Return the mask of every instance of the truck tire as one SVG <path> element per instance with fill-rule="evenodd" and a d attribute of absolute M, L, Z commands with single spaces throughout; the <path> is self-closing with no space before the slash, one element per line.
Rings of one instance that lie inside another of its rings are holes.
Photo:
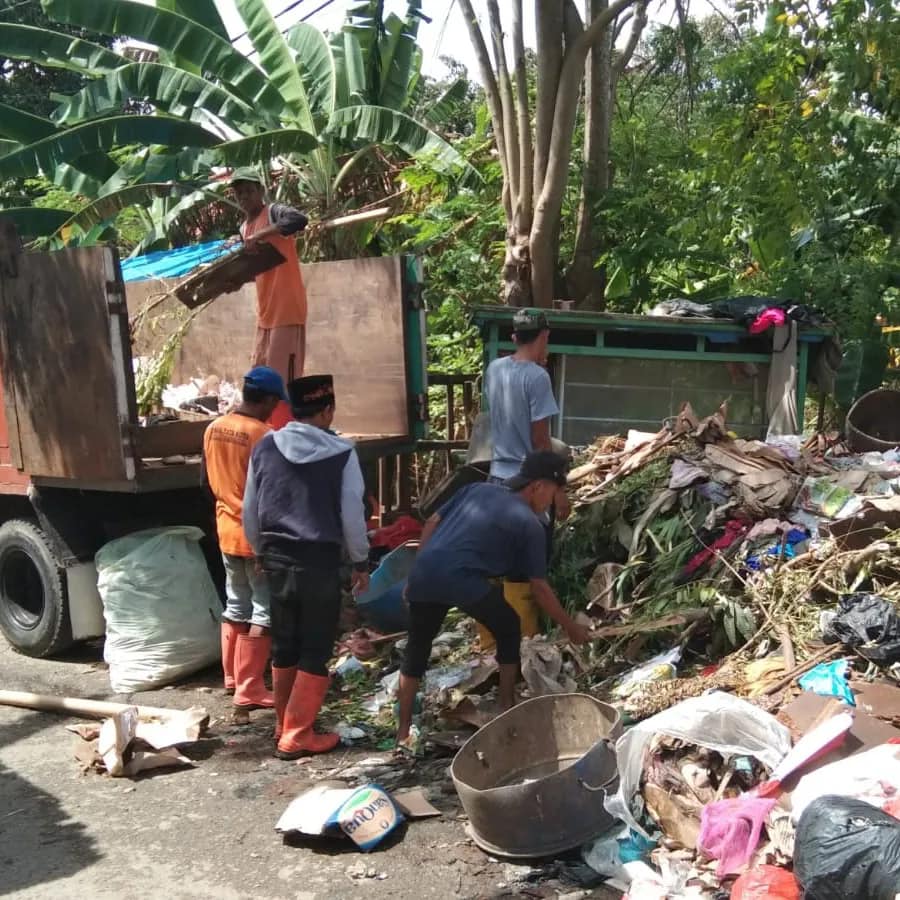
<path fill-rule="evenodd" d="M 13 647 L 20 652 L 31 657 L 45 657 L 58 652 L 71 645 L 72 639 L 64 580 L 64 570 L 58 563 L 43 532 L 36 524 L 23 520 L 11 520 L 0 526 L 0 629 Z"/>

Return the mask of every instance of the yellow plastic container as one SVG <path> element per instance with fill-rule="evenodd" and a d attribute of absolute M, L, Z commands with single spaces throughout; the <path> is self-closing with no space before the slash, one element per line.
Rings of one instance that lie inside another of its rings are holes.
<path fill-rule="evenodd" d="M 533 599 L 529 582 L 512 582 L 503 580 L 504 599 L 518 614 L 521 626 L 521 633 L 523 637 L 532 637 L 540 633 L 539 614 L 539 607 Z M 490 631 L 476 622 L 481 652 L 492 652 L 496 646 L 494 638 Z"/>

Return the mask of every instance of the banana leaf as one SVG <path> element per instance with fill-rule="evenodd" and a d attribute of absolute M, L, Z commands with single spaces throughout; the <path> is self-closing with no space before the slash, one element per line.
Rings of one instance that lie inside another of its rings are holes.
<path fill-rule="evenodd" d="M 344 109 L 337 110 L 328 126 L 327 132 L 349 142 L 384 144 L 393 144 L 413 158 L 426 160 L 436 171 L 454 172 L 468 183 L 480 181 L 480 175 L 454 147 L 434 132 L 403 113 L 381 107 L 367 106 L 352 106 Z"/>
<path fill-rule="evenodd" d="M 337 75 L 335 58 L 330 45 L 322 33 L 311 25 L 301 22 L 291 28 L 286 35 L 286 40 L 289 47 L 294 52 L 297 69 L 315 122 L 317 132 L 326 125 L 336 106 Z"/>
<path fill-rule="evenodd" d="M 59 229 L 71 217 L 71 211 L 51 208 L 33 207 L 19 207 L 0 210 L 0 219 L 11 220 L 22 239 L 30 239 L 49 236 Z"/>
<path fill-rule="evenodd" d="M 120 112 L 128 101 L 135 98 L 149 101 L 156 107 L 174 116 L 188 118 L 195 108 L 200 108 L 220 119 L 236 131 L 265 119 L 263 114 L 228 91 L 203 78 L 176 68 L 156 63 L 129 63 L 88 84 L 78 92 L 64 98 L 53 115 L 55 121 L 71 125 L 84 121 Z"/>
<path fill-rule="evenodd" d="M 248 35 L 259 56 L 260 65 L 269 77 L 271 83 L 279 92 L 285 103 L 284 114 L 295 122 L 302 130 L 314 131 L 312 107 L 290 50 L 264 0 L 235 0 L 236 6 L 247 29 Z"/>
<path fill-rule="evenodd" d="M 226 84 L 246 102 L 263 109 L 277 117 L 284 107 L 284 100 L 274 85 L 270 83 L 263 72 L 215 32 L 177 13 L 131 0 L 41 0 L 44 11 L 53 20 L 107 34 L 132 38 L 143 41 L 191 62 L 201 72 L 214 73 L 217 79 Z"/>
<path fill-rule="evenodd" d="M 163 116 L 126 115 L 97 120 L 73 127 L 36 141 L 0 158 L 0 178 L 30 176 L 40 171 L 52 172 L 56 166 L 76 160 L 90 154 L 102 154 L 111 147 L 135 144 L 163 144 L 169 146 L 212 146 L 221 142 L 219 137 L 193 123 Z"/>
<path fill-rule="evenodd" d="M 0 56 L 32 62 L 48 68 L 59 68 L 92 75 L 114 69 L 127 63 L 128 59 L 100 45 L 50 29 L 0 22 Z"/>

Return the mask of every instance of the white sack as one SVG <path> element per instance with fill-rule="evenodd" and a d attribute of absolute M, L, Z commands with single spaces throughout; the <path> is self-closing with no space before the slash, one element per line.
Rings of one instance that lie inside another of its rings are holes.
<path fill-rule="evenodd" d="M 146 690 L 174 682 L 215 662 L 220 658 L 220 625 L 222 606 L 198 543 L 204 534 L 199 528 L 180 526 L 140 531 L 107 543 L 97 552 L 98 588 L 102 600 L 106 625 L 105 659 L 108 664 L 111 686 L 118 694 Z"/>

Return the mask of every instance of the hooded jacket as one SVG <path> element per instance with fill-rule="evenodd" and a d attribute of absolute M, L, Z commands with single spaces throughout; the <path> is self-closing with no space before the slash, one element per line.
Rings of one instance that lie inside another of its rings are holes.
<path fill-rule="evenodd" d="M 366 562 L 369 551 L 363 502 L 364 484 L 357 454 L 351 443 L 320 428 L 295 421 L 259 440 L 251 456 L 243 504 L 243 524 L 245 533 L 256 555 L 269 561 L 289 565 L 327 567 L 340 565 L 342 545 L 354 563 Z"/>

